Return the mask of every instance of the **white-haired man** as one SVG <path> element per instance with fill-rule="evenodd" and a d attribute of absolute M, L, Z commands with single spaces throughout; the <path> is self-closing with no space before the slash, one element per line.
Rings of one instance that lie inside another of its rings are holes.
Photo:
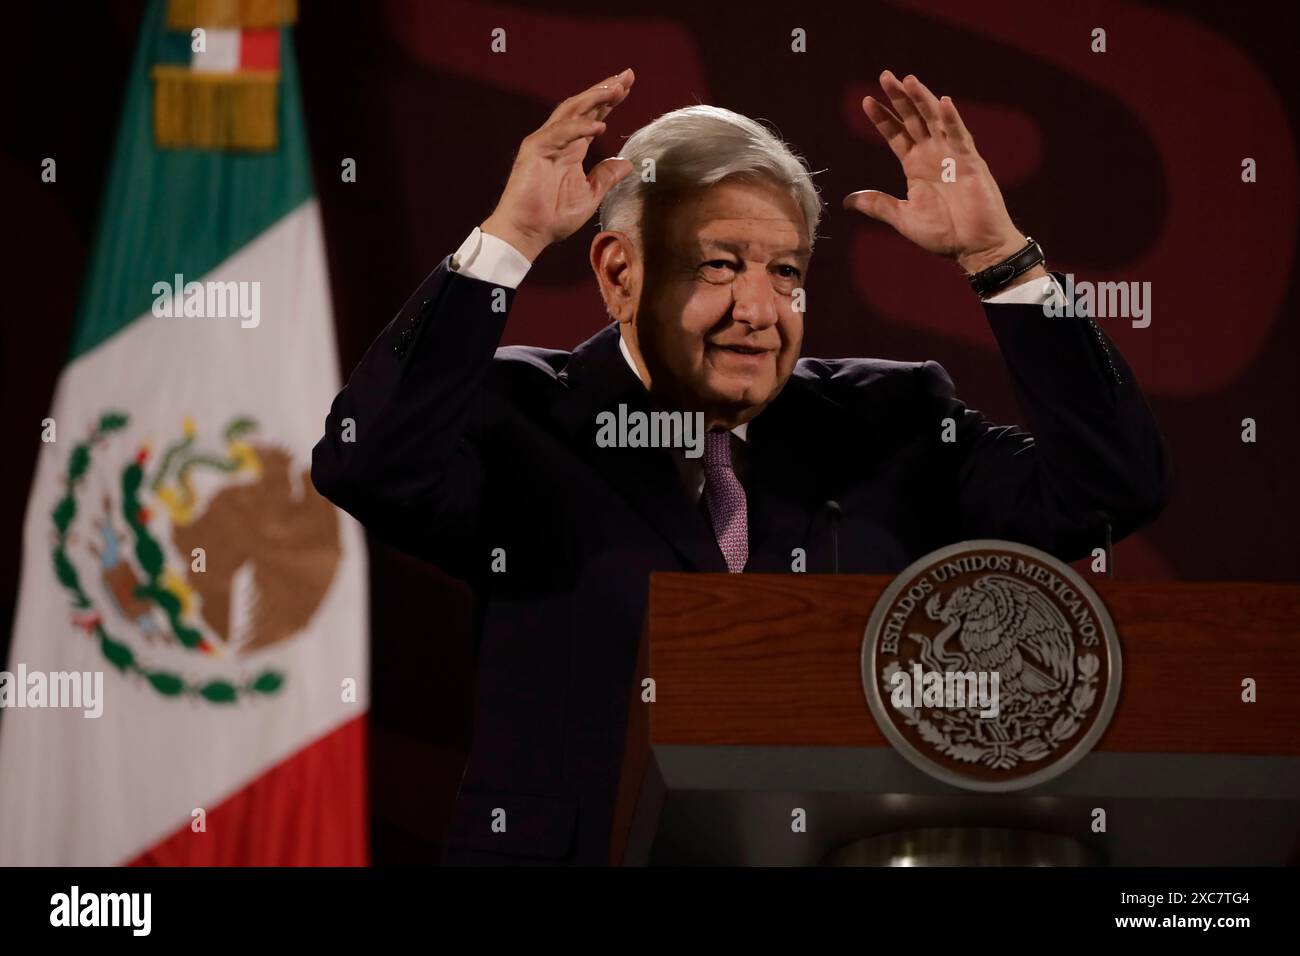
<path fill-rule="evenodd" d="M 1100 542 L 1103 522 L 1119 537 L 1158 514 L 1167 499 L 1167 455 L 1158 429 L 1125 361 L 1089 318 L 1048 319 L 1042 304 L 1062 292 L 1044 269 L 1041 249 L 1017 230 L 951 99 L 936 97 L 914 77 L 880 76 L 888 106 L 868 96 L 862 105 L 903 166 L 909 184 L 906 202 L 872 191 L 852 193 L 844 205 L 886 222 L 915 244 L 957 261 L 970 275 L 1003 353 L 1029 430 L 995 426 L 958 400 L 946 372 L 934 362 L 800 359 L 807 275 L 821 207 L 806 164 L 764 127 L 731 111 L 697 105 L 665 114 L 630 137 L 621 155 L 583 171 L 586 149 L 635 82 L 631 69 L 566 100 L 520 147 L 504 192 L 492 214 L 431 274 L 369 349 L 334 402 L 312 460 L 316 488 L 382 538 L 471 582 L 481 602 L 473 742 L 447 843 L 445 862 L 606 863 L 629 695 L 650 574 L 654 570 L 892 572 L 947 542 L 980 537 L 1012 539 L 1073 560 Z M 591 240 L 590 261 L 612 323 L 572 352 L 498 345 L 515 291 L 542 250 L 576 232 L 600 206 L 602 230 Z"/>

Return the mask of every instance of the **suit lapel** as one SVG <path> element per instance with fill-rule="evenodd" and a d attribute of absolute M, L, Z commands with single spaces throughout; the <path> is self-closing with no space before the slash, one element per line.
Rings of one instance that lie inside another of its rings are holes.
<path fill-rule="evenodd" d="M 844 496 L 851 475 L 859 480 L 879 466 L 873 433 L 888 430 L 888 422 L 868 423 L 825 396 L 819 383 L 796 370 L 778 397 L 751 422 L 748 435 L 752 459 L 750 484 L 747 489 L 750 553 L 747 572 L 789 572 L 793 547 L 809 547 L 814 531 L 828 520 L 823 511 L 828 500 Z M 696 571 L 726 572 L 726 566 L 703 508 L 690 502 L 668 449 L 647 448 L 600 448 L 595 445 L 596 416 L 626 403 L 628 410 L 649 411 L 646 389 L 620 353 L 618 325 L 612 323 L 574 350 L 558 378 L 563 386 L 552 412 L 568 441 Z M 809 552 L 810 567 L 824 562 Z"/>
<path fill-rule="evenodd" d="M 748 432 L 753 459 L 752 478 L 748 492 L 750 504 L 750 560 L 746 570 L 761 572 L 789 572 L 795 546 L 807 549 L 808 569 L 829 570 L 831 559 L 827 536 L 831 518 L 827 505 L 832 499 L 849 508 L 846 495 L 880 464 L 873 443 L 883 429 L 852 414 L 825 394 L 821 381 L 797 368 L 778 397 L 752 422 Z"/>
<path fill-rule="evenodd" d="M 597 414 L 604 412 L 618 413 L 619 404 L 625 404 L 629 411 L 649 411 L 648 396 L 641 382 L 625 361 L 618 346 L 619 330 L 613 323 L 575 349 L 558 377 L 563 388 L 552 410 L 553 417 L 563 431 L 567 440 L 681 556 L 694 570 L 726 572 L 726 565 L 706 517 L 685 493 L 669 450 L 660 448 L 600 448 L 595 443 Z"/>
<path fill-rule="evenodd" d="M 747 490 L 750 538 L 750 558 L 745 570 L 763 573 L 782 573 L 791 571 L 794 547 L 807 547 L 813 519 L 820 504 L 820 480 L 827 449 L 819 433 L 825 421 L 821 397 L 809 394 L 793 375 L 780 395 L 752 421 L 748 433 L 751 457 L 750 481 Z M 810 570 L 815 566 L 809 553 Z"/>

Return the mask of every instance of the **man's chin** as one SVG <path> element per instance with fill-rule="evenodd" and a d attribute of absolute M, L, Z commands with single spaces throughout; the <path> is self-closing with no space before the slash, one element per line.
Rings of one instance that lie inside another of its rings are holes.
<path fill-rule="evenodd" d="M 776 389 L 772 381 L 759 382 L 752 379 L 727 376 L 713 376 L 701 395 L 707 406 L 737 412 L 761 407 L 771 400 Z"/>

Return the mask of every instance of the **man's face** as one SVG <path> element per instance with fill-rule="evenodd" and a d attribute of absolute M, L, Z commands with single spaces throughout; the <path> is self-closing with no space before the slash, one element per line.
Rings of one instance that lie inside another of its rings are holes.
<path fill-rule="evenodd" d="M 803 334 L 803 314 L 796 310 L 796 290 L 803 287 L 810 257 L 807 227 L 801 211 L 788 189 L 766 179 L 725 181 L 673 203 L 657 217 L 652 212 L 643 215 L 644 283 L 634 318 L 635 341 L 651 377 L 652 392 L 674 406 L 703 411 L 715 423 L 731 427 L 752 417 L 779 394 L 798 360 Z"/>

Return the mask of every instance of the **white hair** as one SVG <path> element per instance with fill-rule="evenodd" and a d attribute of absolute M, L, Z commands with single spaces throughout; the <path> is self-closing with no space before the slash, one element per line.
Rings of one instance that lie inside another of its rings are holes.
<path fill-rule="evenodd" d="M 647 197 L 652 192 L 666 194 L 708 187 L 728 178 L 765 177 L 788 189 L 804 214 L 811 248 L 821 212 L 821 203 L 807 163 L 775 134 L 755 120 L 724 108 L 707 105 L 695 105 L 665 113 L 630 136 L 619 155 L 633 163 L 633 171 L 608 192 L 600 205 L 599 219 L 601 230 L 614 230 L 637 236 Z M 649 183 L 643 179 L 647 159 L 654 160 L 655 180 Z"/>

